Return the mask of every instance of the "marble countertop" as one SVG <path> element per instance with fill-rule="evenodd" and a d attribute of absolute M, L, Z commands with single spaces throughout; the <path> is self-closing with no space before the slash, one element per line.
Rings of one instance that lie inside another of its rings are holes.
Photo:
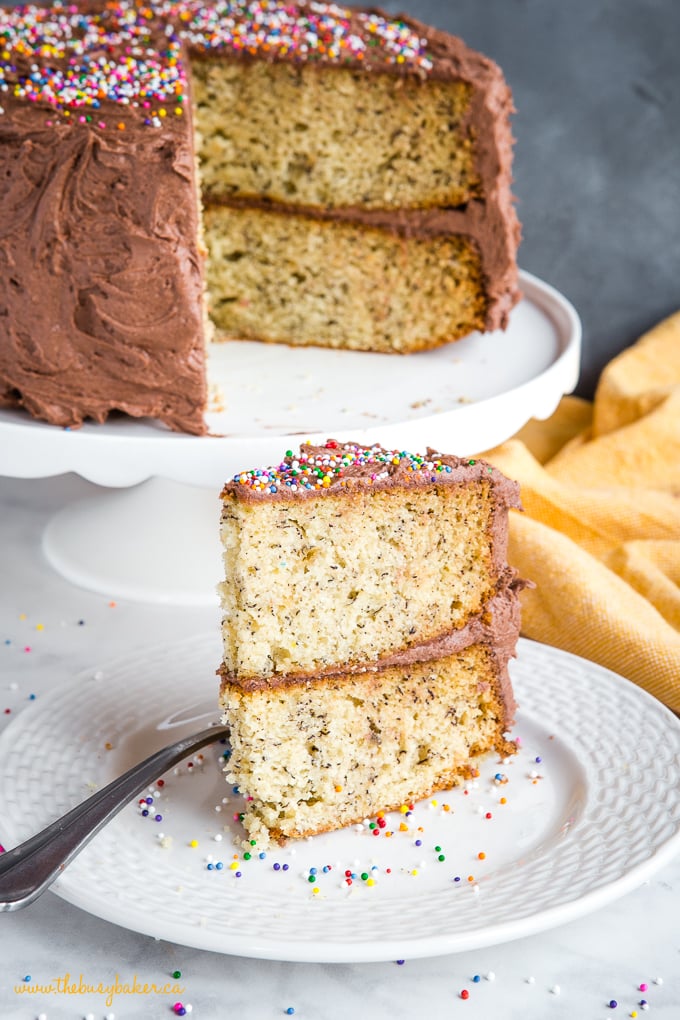
<path fill-rule="evenodd" d="M 348 1017 L 465 1017 L 469 1020 L 532 1020 L 647 1015 L 639 1000 L 647 999 L 649 1014 L 668 1020 L 680 1018 L 680 858 L 676 858 L 642 887 L 581 920 L 511 943 L 458 954 L 396 963 L 296 964 L 237 958 L 183 947 L 122 929 L 80 910 L 49 892 L 24 911 L 0 915 L 0 1016 L 5 1020 L 117 1017 L 144 1020 L 174 1016 L 172 994 L 121 995 L 108 1005 L 103 995 L 16 992 L 30 975 L 32 985 L 49 983 L 67 974 L 92 984 L 120 982 L 162 985 L 179 969 L 183 991 L 179 997 L 196 1020 L 263 1020 L 290 1015 L 317 1020 L 339 1020 Z M 0 586 L 0 728 L 8 725 L 26 707 L 32 694 L 38 698 L 80 672 L 130 652 L 217 626 L 217 610 L 138 604 L 74 587 L 55 573 L 43 558 L 40 536 L 53 513 L 97 489 L 73 475 L 41 480 L 0 479 L 0 542 L 3 563 Z"/>

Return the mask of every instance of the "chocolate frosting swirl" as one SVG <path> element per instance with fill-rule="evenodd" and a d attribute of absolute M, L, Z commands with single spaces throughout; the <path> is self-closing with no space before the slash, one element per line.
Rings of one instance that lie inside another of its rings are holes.
<path fill-rule="evenodd" d="M 102 422 L 112 409 L 164 419 L 174 429 L 190 432 L 204 431 L 202 415 L 206 391 L 201 320 L 202 270 L 196 243 L 197 211 L 192 196 L 193 157 L 184 126 L 171 124 L 160 134 L 152 134 L 140 124 L 136 111 L 125 108 L 98 111 L 103 120 L 113 115 L 125 130 L 94 131 L 89 124 L 45 123 L 45 111 L 12 99 L 4 99 L 9 115 L 0 119 L 0 331 L 0 404 L 21 404 L 36 416 L 63 426 L 78 426 L 86 416 Z"/>

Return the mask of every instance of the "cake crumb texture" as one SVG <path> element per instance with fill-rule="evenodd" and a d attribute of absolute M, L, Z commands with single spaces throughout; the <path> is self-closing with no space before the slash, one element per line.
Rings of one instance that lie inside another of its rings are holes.
<path fill-rule="evenodd" d="M 472 88 L 464 81 L 433 81 L 341 69 L 323 73 L 316 64 L 297 65 L 261 62 L 228 62 L 203 58 L 192 63 L 193 95 L 203 140 L 199 148 L 202 186 L 209 198 L 246 197 L 320 208 L 357 207 L 368 209 L 426 208 L 433 206 L 457 206 L 481 196 L 481 183 L 474 164 L 474 139 L 466 120 Z"/>
<path fill-rule="evenodd" d="M 487 308 L 480 257 L 477 247 L 463 236 L 403 237 L 396 233 L 347 221 L 321 220 L 306 215 L 212 205 L 205 209 L 206 236 L 210 257 L 207 269 L 211 315 L 219 331 L 228 336 L 286 343 L 293 346 L 311 345 L 388 353 L 407 353 L 448 343 L 484 326 Z"/>
<path fill-rule="evenodd" d="M 520 506 L 518 487 L 485 461 L 442 454 L 430 449 L 421 454 L 329 439 L 324 445 L 303 444 L 298 451 L 288 450 L 278 465 L 242 471 L 227 482 L 222 491 L 222 527 L 225 579 L 221 587 L 223 627 L 220 704 L 230 731 L 231 755 L 226 772 L 246 798 L 245 829 L 259 844 L 327 831 L 451 787 L 470 774 L 477 756 L 493 749 L 504 755 L 511 747 L 504 735 L 513 722 L 515 705 L 507 666 L 519 635 L 519 581 L 506 562 L 508 508 Z"/>
<path fill-rule="evenodd" d="M 254 503 L 233 498 L 224 500 L 222 531 L 226 580 L 221 586 L 226 671 L 241 679 L 318 671 L 339 664 L 372 663 L 387 654 L 426 642 L 463 626 L 495 593 L 500 581 L 492 556 L 494 500 L 489 481 L 475 484 L 433 485 L 424 491 L 380 490 Z"/>
<path fill-rule="evenodd" d="M 280 688 L 244 692 L 238 685 L 224 681 L 219 702 L 231 729 L 232 754 L 228 768 L 228 781 L 235 782 L 248 798 L 242 824 L 261 847 L 269 838 L 276 840 L 299 837 L 341 827 L 451 787 L 470 776 L 476 757 L 494 749 L 500 754 L 512 753 L 514 746 L 503 737 L 506 721 L 499 681 L 499 663 L 492 650 L 476 644 L 452 656 L 407 667 L 392 667 L 375 674 L 307 681 Z"/>

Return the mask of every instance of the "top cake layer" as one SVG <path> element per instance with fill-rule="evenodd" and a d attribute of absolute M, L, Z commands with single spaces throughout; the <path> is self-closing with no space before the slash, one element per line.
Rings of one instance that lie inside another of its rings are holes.
<path fill-rule="evenodd" d="M 119 129 L 116 107 L 127 107 L 143 126 L 166 130 L 168 121 L 186 114 L 191 90 L 200 109 L 199 125 L 205 141 L 222 148 L 216 180 L 208 150 L 201 154 L 207 173 L 202 186 L 210 196 L 258 197 L 317 208 L 398 209 L 460 206 L 476 198 L 501 207 L 487 229 L 504 228 L 513 243 L 517 232 L 509 194 L 511 146 L 508 118 L 513 107 L 510 92 L 497 65 L 452 36 L 408 18 L 391 18 L 376 10 L 358 10 L 315 2 L 294 4 L 245 0 L 205 5 L 195 2 L 123 3 L 0 9 L 0 119 L 18 106 L 34 105 L 71 124 L 86 124 L 94 133 Z M 387 135 L 381 144 L 386 184 L 356 170 L 350 187 L 336 164 L 324 168 L 326 150 L 345 135 L 348 142 L 359 136 L 365 120 L 369 138 L 379 134 L 383 121 Z M 294 112 L 304 131 L 297 137 L 294 155 L 302 178 L 311 186 L 296 195 L 279 180 L 278 120 L 288 121 Z M 261 81 L 254 70 L 241 80 L 224 81 L 224 67 L 228 62 L 259 67 L 282 65 L 297 69 L 289 81 L 263 69 Z M 315 68 L 342 71 L 322 94 L 317 83 L 297 74 L 315 75 Z M 248 153 L 241 154 L 229 140 L 236 128 L 249 126 Z M 362 97 L 360 81 L 366 74 L 386 80 L 381 90 Z M 423 105 L 417 83 L 428 80 L 434 90 Z M 270 139 L 262 152 L 252 148 L 263 131 Z M 473 222 L 467 228 L 483 247 L 479 223 Z M 219 89 L 209 78 L 213 67 L 219 71 Z M 326 138 L 324 120 L 331 119 L 332 137 Z M 408 178 L 421 176 L 427 166 L 423 181 L 417 186 Z M 436 229 L 449 231 L 457 225 L 439 223 Z M 192 91 L 190 56 L 196 81 Z M 415 223 L 412 233 L 426 229 Z M 360 74 L 355 86 L 351 74 Z"/>
<path fill-rule="evenodd" d="M 224 646 L 223 675 L 242 685 L 381 668 L 392 662 L 427 660 L 470 640 L 496 641 L 496 631 L 487 627 L 486 616 L 515 601 L 514 573 L 506 563 L 508 508 L 519 504 L 518 486 L 484 461 L 442 455 L 430 450 L 425 456 L 331 441 L 321 448 L 305 444 L 295 456 L 290 450 L 279 466 L 240 473 L 224 487 L 221 529 L 226 581 L 221 585 Z"/>

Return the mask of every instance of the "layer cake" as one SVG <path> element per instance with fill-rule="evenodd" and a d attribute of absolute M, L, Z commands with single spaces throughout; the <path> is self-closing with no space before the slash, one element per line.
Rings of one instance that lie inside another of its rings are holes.
<path fill-rule="evenodd" d="M 23 406 L 40 419 L 71 428 L 88 418 L 103 422 L 112 411 L 156 418 L 175 430 L 205 432 L 206 386 L 205 350 L 215 325 L 221 337 L 399 353 L 428 349 L 470 333 L 503 327 L 518 296 L 515 257 L 519 231 L 510 193 L 510 93 L 497 66 L 453 37 L 409 18 L 315 2 L 122 2 L 0 10 L 0 406 Z"/>
<path fill-rule="evenodd" d="M 295 456 L 290 450 L 278 467 L 242 472 L 224 486 L 221 530 L 226 578 L 221 587 L 224 656 L 221 671 L 220 703 L 231 732 L 228 777 L 248 798 L 243 824 L 257 843 L 309 835 L 350 823 L 450 787 L 472 773 L 477 756 L 492 750 L 505 755 L 514 748 L 505 736 L 513 720 L 514 704 L 507 666 L 519 636 L 519 582 L 506 561 L 508 508 L 519 506 L 518 487 L 484 461 L 459 459 L 430 450 L 422 456 L 330 440 L 323 448 L 305 444 Z"/>

